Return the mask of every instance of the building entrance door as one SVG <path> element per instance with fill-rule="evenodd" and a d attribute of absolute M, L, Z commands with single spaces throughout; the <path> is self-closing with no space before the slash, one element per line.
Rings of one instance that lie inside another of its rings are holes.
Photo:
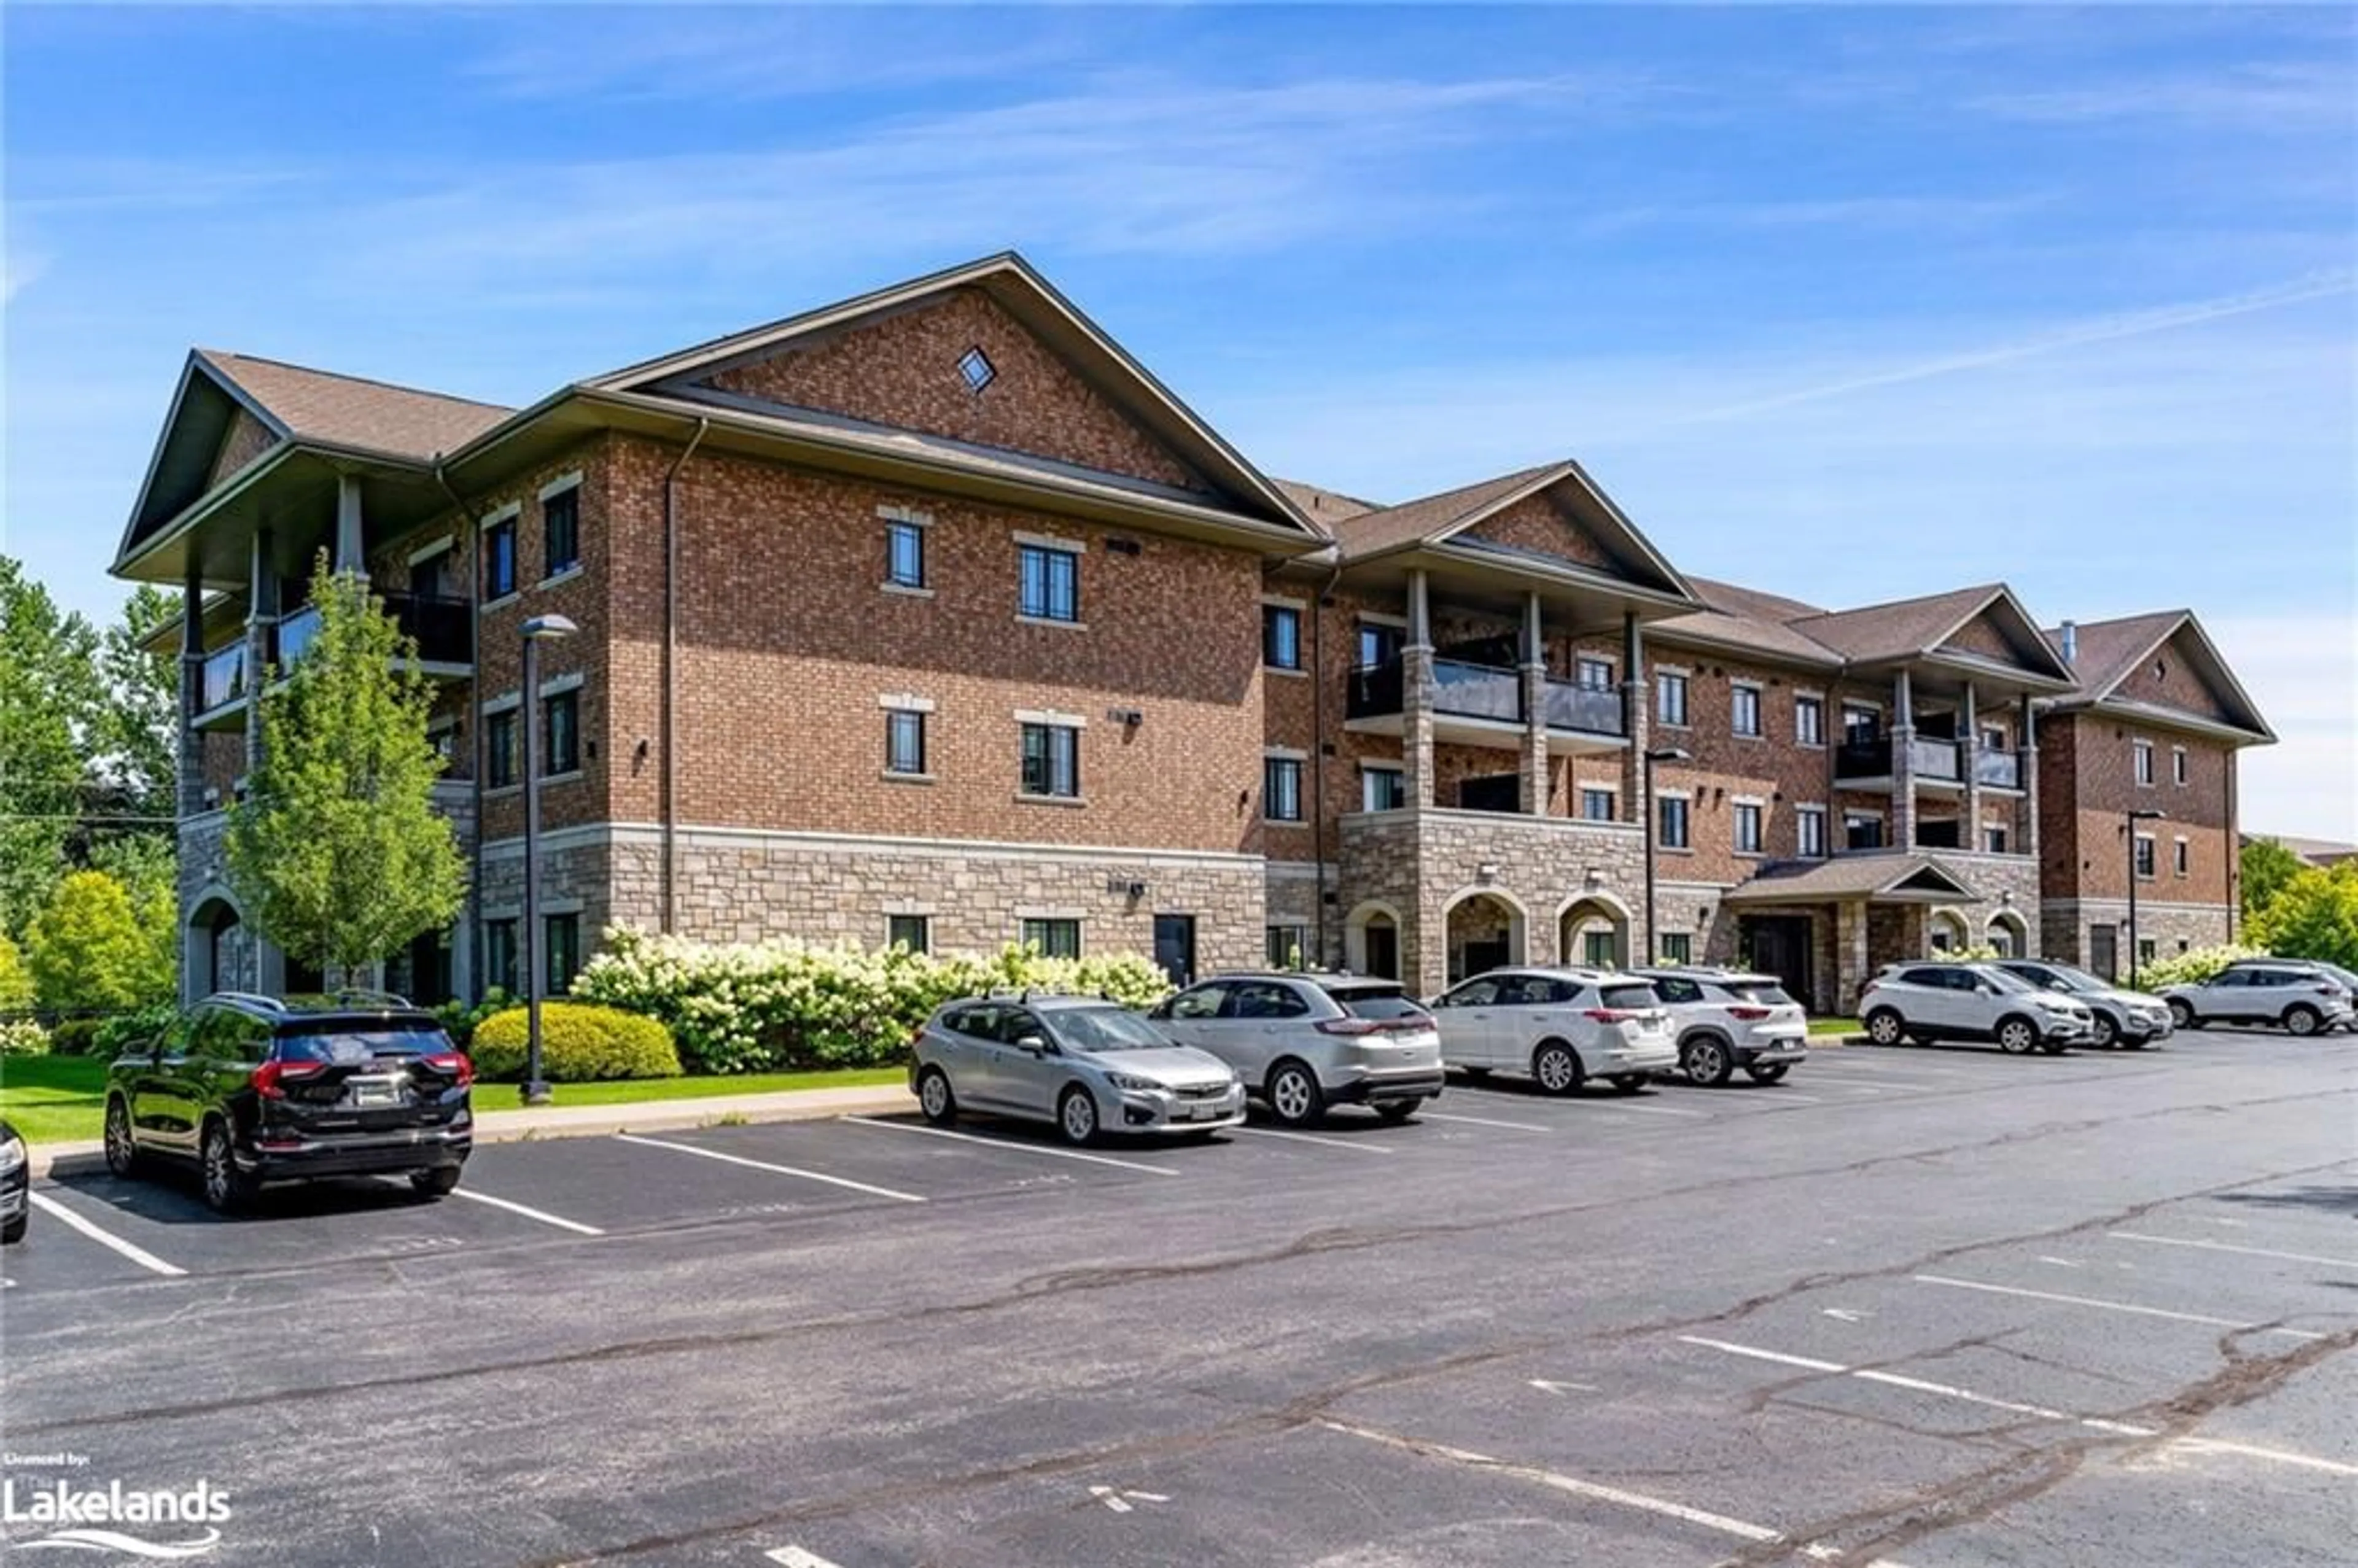
<path fill-rule="evenodd" d="M 1814 1004 L 1812 967 L 1814 923 L 1810 916 L 1744 916 L 1739 923 L 1739 944 L 1746 963 L 1755 971 L 1777 976 L 1786 991 L 1799 1000 Z"/>
<path fill-rule="evenodd" d="M 1195 917 L 1191 914 L 1157 914 L 1154 919 L 1154 959 L 1175 986 L 1184 987 L 1194 982 L 1196 968 Z"/>

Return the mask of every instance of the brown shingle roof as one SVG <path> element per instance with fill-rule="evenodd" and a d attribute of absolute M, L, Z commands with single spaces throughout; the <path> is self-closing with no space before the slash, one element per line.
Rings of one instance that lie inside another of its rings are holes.
<path fill-rule="evenodd" d="M 2002 585 L 1989 584 L 1880 605 L 1808 617 L 1793 622 L 1792 629 L 1853 660 L 1865 662 L 1911 655 L 1926 652 L 2004 589 Z"/>
<path fill-rule="evenodd" d="M 1527 488 L 1564 465 L 1560 463 L 1537 466 L 1394 506 L 1369 511 L 1333 526 L 1347 559 L 1365 557 L 1435 537 L 1475 514 Z"/>
<path fill-rule="evenodd" d="M 1337 521 L 1363 515 L 1379 509 L 1378 503 L 1303 481 L 1298 481 L 1271 476 L 1271 482 L 1298 507 L 1330 531 Z"/>
<path fill-rule="evenodd" d="M 2071 669 L 2083 695 L 2108 690 L 2177 628 L 2186 612 L 2172 611 L 2136 615 L 2111 621 L 2079 623 L 2076 628 L 2077 654 Z M 2042 633 L 2061 658 L 2062 635 L 2059 627 Z"/>
<path fill-rule="evenodd" d="M 297 438 L 424 461 L 460 447 L 507 417 L 512 410 L 501 406 L 219 351 L 198 351 L 209 366 L 267 411 Z"/>
<path fill-rule="evenodd" d="M 1819 862 L 1795 862 L 1772 868 L 1723 895 L 1723 903 L 1804 903 L 1849 898 L 1935 901 L 1946 903 L 1984 902 L 1982 893 L 1933 857 L 1910 853 L 1843 856 Z"/>
<path fill-rule="evenodd" d="M 1709 579 L 1691 578 L 1687 580 L 1708 609 L 1656 622 L 1649 633 L 1675 641 L 1682 636 L 1756 651 L 1771 656 L 1819 665 L 1840 665 L 1840 654 L 1788 626 L 1788 621 L 1824 614 L 1817 607 Z"/>

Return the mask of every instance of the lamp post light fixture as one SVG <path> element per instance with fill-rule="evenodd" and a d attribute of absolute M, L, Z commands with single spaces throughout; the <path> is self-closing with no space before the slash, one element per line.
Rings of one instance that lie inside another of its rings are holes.
<path fill-rule="evenodd" d="M 2137 912 L 2137 840 L 2136 826 L 2139 822 L 2165 820 L 2168 813 L 2157 808 L 2134 808 L 2126 812 L 2128 892 L 2127 934 L 2130 952 L 2130 989 L 2136 989 L 2140 970 L 2141 946 Z"/>
<path fill-rule="evenodd" d="M 522 690 L 525 785 L 524 876 L 521 957 L 524 966 L 527 1004 L 527 1064 L 522 1098 L 527 1106 L 546 1105 L 552 1099 L 550 1087 L 542 1076 L 542 1005 L 546 977 L 542 966 L 538 910 L 538 851 L 541 718 L 538 690 L 538 644 L 576 634 L 578 624 L 563 615 L 546 614 L 529 618 L 522 627 Z"/>
<path fill-rule="evenodd" d="M 1642 800 L 1640 806 L 1643 831 L 1645 916 L 1649 963 L 1658 964 L 1662 960 L 1657 929 L 1657 880 L 1656 859 L 1659 816 L 1654 786 L 1654 769 L 1657 762 L 1685 762 L 1692 760 L 1692 752 L 1682 748 L 1670 747 L 1648 750 L 1642 753 Z"/>

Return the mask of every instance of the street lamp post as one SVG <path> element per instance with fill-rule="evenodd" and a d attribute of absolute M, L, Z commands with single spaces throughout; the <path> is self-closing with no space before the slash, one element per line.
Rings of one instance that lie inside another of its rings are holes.
<path fill-rule="evenodd" d="M 2143 821 L 2165 820 L 2167 813 L 2156 808 L 2136 808 L 2126 812 L 2127 832 L 2128 908 L 2127 923 L 2130 955 L 2130 989 L 2136 988 L 2140 969 L 2141 947 L 2137 913 L 2136 825 Z"/>
<path fill-rule="evenodd" d="M 1649 963 L 1660 963 L 1661 955 L 1657 928 L 1657 812 L 1654 785 L 1654 768 L 1657 762 L 1684 762 L 1692 760 L 1692 753 L 1683 748 L 1670 747 L 1648 750 L 1642 753 L 1641 783 L 1643 798 L 1639 806 L 1643 833 L 1644 897 Z"/>
<path fill-rule="evenodd" d="M 545 982 L 540 949 L 538 911 L 538 852 L 540 762 L 537 650 L 540 643 L 571 637 L 578 630 L 577 624 L 563 615 L 549 614 L 529 618 L 522 627 L 522 709 L 524 739 L 525 800 L 523 926 L 521 957 L 525 972 L 528 1025 L 526 1076 L 522 1093 L 525 1105 L 549 1104 L 552 1091 L 542 1076 L 542 1005 Z"/>

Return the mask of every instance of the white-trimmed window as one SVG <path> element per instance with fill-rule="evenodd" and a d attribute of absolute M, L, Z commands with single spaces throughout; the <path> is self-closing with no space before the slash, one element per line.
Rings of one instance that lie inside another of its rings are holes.
<path fill-rule="evenodd" d="M 1824 729 L 1825 708 L 1823 697 L 1812 694 L 1796 696 L 1794 714 L 1795 741 L 1798 745 L 1812 747 L 1823 747 L 1825 738 Z"/>
<path fill-rule="evenodd" d="M 554 578 L 580 567 L 580 481 L 578 473 L 544 489 L 539 496 L 544 535 L 544 579 Z"/>
<path fill-rule="evenodd" d="M 1983 850 L 1991 854 L 2005 854 L 2008 852 L 2008 832 L 2004 826 L 1985 825 L 1983 829 Z"/>
<path fill-rule="evenodd" d="M 1265 929 L 1265 960 L 1272 969 L 1298 969 L 1310 965 L 1312 955 L 1309 926 L 1302 924 L 1269 924 Z"/>
<path fill-rule="evenodd" d="M 2174 875 L 2180 878 L 2185 878 L 2190 875 L 2190 852 L 2189 840 L 2184 837 L 2177 837 L 2174 840 Z"/>
<path fill-rule="evenodd" d="M 1264 780 L 1262 815 L 1267 820 L 1291 823 L 1303 821 L 1302 775 L 1303 760 L 1294 755 L 1267 755 L 1264 759 Z"/>
<path fill-rule="evenodd" d="M 1609 788 L 1588 785 L 1582 787 L 1580 793 L 1581 816 L 1585 821 L 1612 821 L 1616 819 L 1616 792 Z"/>
<path fill-rule="evenodd" d="M 885 710 L 886 738 L 885 771 L 893 775 L 922 776 L 927 773 L 927 714 L 916 708 L 892 708 Z"/>
<path fill-rule="evenodd" d="M 2174 784 L 2180 787 L 2188 786 L 2190 779 L 2189 752 L 2184 746 L 2172 746 L 2172 762 Z"/>
<path fill-rule="evenodd" d="M 1022 946 L 1036 947 L 1043 956 L 1051 957 L 1077 958 L 1081 957 L 1081 924 L 1078 919 L 1065 917 L 1022 918 L 1019 929 L 1019 940 Z"/>
<path fill-rule="evenodd" d="M 1667 965 L 1682 966 L 1692 963 L 1692 934 L 1682 932 L 1662 932 L 1657 938 L 1658 962 Z"/>
<path fill-rule="evenodd" d="M 480 537 L 481 602 L 488 603 L 509 597 L 518 590 L 516 525 L 519 509 L 510 505 L 492 514 L 483 524 Z"/>
<path fill-rule="evenodd" d="M 923 589 L 927 586 L 926 570 L 925 530 L 917 524 L 904 520 L 892 520 L 886 524 L 887 560 L 886 581 L 892 586 L 907 589 Z"/>
<path fill-rule="evenodd" d="M 1826 807 L 1820 806 L 1803 806 L 1796 808 L 1797 854 L 1802 858 L 1824 858 L 1827 853 L 1826 831 L 1827 818 Z"/>
<path fill-rule="evenodd" d="M 2133 741 L 2135 783 L 2141 786 L 2152 786 L 2156 782 L 2156 773 L 2154 749 L 2151 741 L 2140 739 Z"/>
<path fill-rule="evenodd" d="M 1665 795 L 1658 797 L 1658 845 L 1663 849 L 1681 849 L 1691 848 L 1690 827 L 1691 800 L 1684 795 Z"/>
<path fill-rule="evenodd" d="M 1762 735 L 1761 690 L 1759 686 L 1736 682 L 1731 688 L 1731 730 L 1737 737 L 1758 738 Z"/>
<path fill-rule="evenodd" d="M 1020 595 L 1019 612 L 1025 619 L 1069 622 L 1078 622 L 1078 554 L 1072 549 L 1026 542 L 1019 546 Z"/>
<path fill-rule="evenodd" d="M 1404 771 L 1401 767 L 1362 764 L 1361 773 L 1362 793 L 1362 809 L 1368 812 L 1390 811 L 1405 808 L 1406 803 Z"/>
<path fill-rule="evenodd" d="M 1298 671 L 1303 668 L 1302 638 L 1302 609 L 1294 604 L 1264 601 L 1262 606 L 1263 665 L 1273 669 Z"/>
<path fill-rule="evenodd" d="M 1078 727 L 1065 724 L 1025 721 L 1021 724 L 1022 793 L 1034 797 L 1077 798 L 1081 791 L 1078 776 Z"/>
<path fill-rule="evenodd" d="M 1610 659 L 1591 655 L 1581 655 L 1575 659 L 1575 683 L 1581 689 L 1610 691 L 1614 684 L 1614 664 Z"/>
<path fill-rule="evenodd" d="M 1671 727 L 1686 727 L 1688 723 L 1688 676 L 1683 671 L 1657 670 L 1656 675 L 1656 719 L 1659 723 Z"/>
<path fill-rule="evenodd" d="M 541 699 L 543 730 L 542 777 L 548 778 L 578 773 L 582 767 L 579 718 L 579 687 L 578 682 L 572 687 L 545 694 Z"/>
<path fill-rule="evenodd" d="M 1758 855 L 1763 852 L 1763 829 L 1764 807 L 1758 802 L 1740 802 L 1735 804 L 1733 809 L 1734 850 L 1738 854 Z"/>
<path fill-rule="evenodd" d="M 920 914 L 887 915 L 886 947 L 902 946 L 914 953 L 930 952 L 930 916 Z"/>
<path fill-rule="evenodd" d="M 2133 859 L 2135 876 L 2139 880 L 2153 880 L 2157 875 L 2157 847 L 2155 838 L 2150 835 L 2137 834 L 2134 841 Z"/>

